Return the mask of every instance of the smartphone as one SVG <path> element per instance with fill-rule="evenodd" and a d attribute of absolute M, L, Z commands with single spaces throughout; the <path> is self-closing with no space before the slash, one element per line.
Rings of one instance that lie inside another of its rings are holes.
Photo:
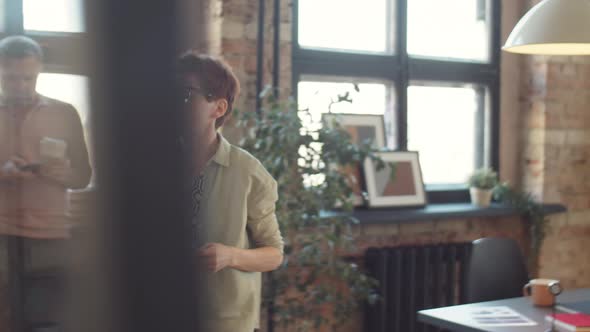
<path fill-rule="evenodd" d="M 40 170 L 40 164 L 36 163 L 31 163 L 33 164 L 29 164 L 18 167 L 20 171 L 26 171 L 34 173 L 38 173 Z"/>

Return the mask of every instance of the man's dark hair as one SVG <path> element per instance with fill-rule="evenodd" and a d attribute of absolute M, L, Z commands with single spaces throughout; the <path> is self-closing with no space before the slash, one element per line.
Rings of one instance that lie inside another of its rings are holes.
<path fill-rule="evenodd" d="M 25 36 L 10 36 L 0 40 L 0 59 L 13 58 L 23 58 L 33 56 L 41 62 L 43 61 L 43 52 L 41 46 L 37 42 L 30 38 Z"/>
<path fill-rule="evenodd" d="M 216 128 L 220 128 L 233 110 L 233 104 L 239 92 L 240 88 L 239 81 L 228 64 L 222 59 L 210 55 L 200 54 L 194 51 L 188 51 L 179 58 L 178 65 L 178 74 L 195 74 L 199 80 L 205 96 L 208 101 L 212 101 L 218 99 L 227 99 L 228 107 L 225 115 L 217 119 L 215 124 Z"/>

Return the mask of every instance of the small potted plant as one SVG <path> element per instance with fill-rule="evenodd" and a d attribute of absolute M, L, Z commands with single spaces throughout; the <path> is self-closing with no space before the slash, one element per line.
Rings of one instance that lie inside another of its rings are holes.
<path fill-rule="evenodd" d="M 468 182 L 470 189 L 471 203 L 481 207 L 488 207 L 491 201 L 493 189 L 498 183 L 498 177 L 496 172 L 489 168 L 482 168 L 474 171 L 474 173 L 469 177 Z"/>

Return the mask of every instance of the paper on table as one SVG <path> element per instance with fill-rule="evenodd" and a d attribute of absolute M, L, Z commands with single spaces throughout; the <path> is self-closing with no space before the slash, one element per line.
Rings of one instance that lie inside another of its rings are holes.
<path fill-rule="evenodd" d="M 67 158 L 66 157 L 67 144 L 64 140 L 48 137 L 43 137 L 40 141 L 40 155 L 41 159 L 58 159 L 62 160 Z"/>
<path fill-rule="evenodd" d="M 495 306 L 493 307 L 488 307 L 470 308 L 468 314 L 470 318 L 471 324 L 481 326 L 533 326 L 538 324 L 507 306 Z"/>

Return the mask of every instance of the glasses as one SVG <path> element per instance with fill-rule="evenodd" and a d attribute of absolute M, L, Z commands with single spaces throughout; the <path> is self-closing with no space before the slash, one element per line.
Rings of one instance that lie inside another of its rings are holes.
<path fill-rule="evenodd" d="M 184 87 L 183 94 L 182 92 L 181 99 L 186 104 L 188 104 L 193 96 L 199 94 L 206 98 L 207 99 L 211 98 L 213 95 L 210 93 L 204 93 L 202 88 L 198 87 Z"/>

